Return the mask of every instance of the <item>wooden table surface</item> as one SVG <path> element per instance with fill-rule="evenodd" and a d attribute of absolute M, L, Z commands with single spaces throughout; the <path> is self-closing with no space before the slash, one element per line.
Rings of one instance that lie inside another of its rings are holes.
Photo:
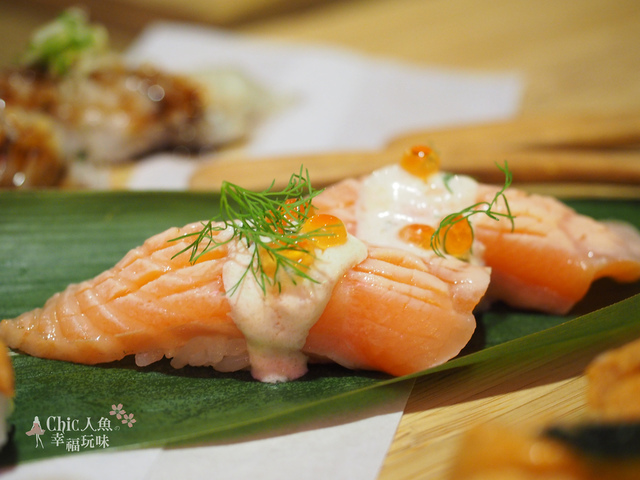
<path fill-rule="evenodd" d="M 484 72 L 518 72 L 526 84 L 520 115 L 640 112 L 640 3 L 635 0 L 596 0 L 541 2 L 533 0 L 387 0 L 331 1 L 244 0 L 230 10 L 219 6 L 225 2 L 153 0 L 89 0 L 94 19 L 108 26 L 115 48 L 125 48 L 151 20 L 172 17 L 221 25 L 231 30 L 257 37 L 344 47 L 367 54 L 415 63 Z M 584 411 L 584 379 L 580 375 L 587 358 L 547 371 L 528 372 L 516 381 L 512 378 L 498 380 L 492 385 L 466 385 L 429 378 L 417 381 L 380 476 L 386 479 L 444 478 L 461 432 L 472 420 L 494 418 L 501 420 L 538 421 L 543 417 L 575 417 Z M 52 17 L 61 6 L 80 3 L 63 0 L 0 0 L 0 63 L 6 64 L 21 51 L 32 29 Z"/>

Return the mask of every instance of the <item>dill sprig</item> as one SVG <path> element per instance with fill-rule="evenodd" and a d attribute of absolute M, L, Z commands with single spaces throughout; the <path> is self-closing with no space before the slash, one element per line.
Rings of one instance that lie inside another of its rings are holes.
<path fill-rule="evenodd" d="M 276 285 L 280 290 L 279 271 L 284 270 L 295 284 L 297 277 L 315 281 L 306 272 L 307 268 L 296 261 L 292 252 L 314 255 L 305 246 L 304 240 L 318 236 L 318 232 L 300 232 L 305 221 L 311 215 L 313 198 L 323 191 L 312 189 L 308 172 L 301 167 L 300 172 L 291 176 L 287 185 L 283 190 L 275 191 L 273 182 L 269 188 L 260 192 L 253 192 L 230 182 L 224 181 L 221 187 L 220 214 L 203 223 L 202 230 L 184 235 L 172 241 L 191 237 L 195 239 L 185 248 L 177 253 L 174 257 L 190 251 L 190 263 L 196 263 L 198 259 L 210 251 L 234 240 L 243 242 L 251 252 L 251 259 L 247 269 L 236 284 L 228 293 L 233 294 L 247 274 L 251 273 L 265 295 L 268 286 Z M 265 254 L 275 266 L 271 275 L 265 271 Z M 218 233 L 228 228 L 232 230 L 232 235 L 219 240 Z"/>
<path fill-rule="evenodd" d="M 484 214 L 492 219 L 497 221 L 501 218 L 508 218 L 511 223 L 511 231 L 515 229 L 514 216 L 511 212 L 509 204 L 505 192 L 511 184 L 513 179 L 511 171 L 509 169 L 506 160 L 503 167 L 496 163 L 497 168 L 503 172 L 505 176 L 504 184 L 494 197 L 490 202 L 479 202 L 463 209 L 463 210 L 450 214 L 444 217 L 431 237 L 430 241 L 430 245 L 433 251 L 439 256 L 443 257 L 447 250 L 444 247 L 448 233 L 453 225 L 459 222 L 467 220 L 472 216 L 478 214 Z M 493 209 L 501 198 L 503 201 L 507 213 L 504 213 L 493 210 Z M 471 227 L 472 240 L 474 233 Z M 441 234 L 444 230 L 444 235 Z"/>
<path fill-rule="evenodd" d="M 449 193 L 453 193 L 453 190 L 450 185 L 450 181 L 456 176 L 454 173 L 448 172 L 444 172 L 443 175 L 443 183 L 446 189 Z"/>

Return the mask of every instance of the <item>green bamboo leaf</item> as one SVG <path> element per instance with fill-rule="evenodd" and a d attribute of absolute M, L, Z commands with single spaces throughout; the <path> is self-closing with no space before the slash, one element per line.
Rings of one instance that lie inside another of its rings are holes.
<path fill-rule="evenodd" d="M 269 386 L 252 380 L 248 373 L 220 374 L 208 368 L 173 369 L 164 361 L 139 369 L 130 359 L 103 366 L 88 366 L 15 355 L 13 359 L 17 382 L 16 407 L 9 421 L 15 426 L 12 441 L 0 456 L 0 463 L 8 464 L 70 453 L 68 449 L 85 452 L 108 448 L 135 448 L 163 445 L 182 445 L 205 441 L 221 441 L 339 412 L 358 412 L 373 404 L 388 402 L 402 393 L 414 378 L 455 369 L 466 369 L 474 375 L 488 375 L 490 371 L 528 368 L 533 364 L 547 364 L 577 353 L 600 351 L 640 334 L 640 283 L 614 288 L 608 282 L 599 282 L 590 296 L 568 316 L 552 316 L 515 311 L 499 305 L 479 317 L 478 331 L 463 355 L 439 367 L 407 377 L 393 378 L 377 373 L 351 371 L 335 366 L 312 366 L 310 373 L 299 381 Z M 127 251 L 166 228 L 206 219 L 217 213 L 218 197 L 214 194 L 175 192 L 44 192 L 0 192 L 0 318 L 10 318 L 43 304 L 46 299 L 70 283 L 90 278 L 115 264 Z M 612 216 L 640 226 L 640 201 L 581 201 L 570 204 L 579 210 L 600 219 Z M 36 447 L 36 437 L 26 435 L 37 415 L 44 430 L 43 447 Z M 117 418 L 111 411 L 120 404 L 130 417 Z"/>

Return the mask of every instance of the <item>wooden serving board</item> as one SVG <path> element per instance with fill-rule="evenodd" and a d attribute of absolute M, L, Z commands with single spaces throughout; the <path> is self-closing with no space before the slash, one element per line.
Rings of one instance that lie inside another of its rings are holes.
<path fill-rule="evenodd" d="M 459 448 L 462 437 L 471 427 L 488 422 L 510 427 L 520 431 L 537 431 L 561 419 L 565 423 L 577 422 L 588 417 L 589 413 L 585 400 L 587 381 L 583 375 L 566 377 L 553 370 L 546 373 L 528 374 L 515 382 L 513 377 L 489 386 L 471 385 L 455 380 L 437 386 L 431 381 L 418 382 L 414 388 L 402 418 L 394 441 L 382 467 L 379 480 L 449 479 L 449 472 L 458 455 L 462 454 Z M 451 395 L 456 395 L 456 402 L 451 402 Z"/>
<path fill-rule="evenodd" d="M 440 153 L 443 171 L 468 174 L 484 182 L 502 182 L 504 174 L 495 166 L 507 161 L 516 183 L 568 183 L 576 185 L 614 184 L 624 190 L 635 189 L 640 186 L 640 114 L 619 114 L 613 115 L 554 117 L 527 117 L 510 121 L 445 129 L 411 132 L 393 140 L 382 151 L 341 152 L 253 159 L 244 158 L 238 153 L 207 161 L 195 171 L 189 186 L 195 190 L 218 190 L 224 180 L 255 190 L 266 189 L 275 179 L 275 188 L 285 185 L 292 173 L 298 172 L 301 165 L 308 169 L 313 183 L 318 187 L 325 186 L 345 178 L 363 175 L 383 166 L 397 162 L 406 149 L 419 144 L 429 145 Z"/>

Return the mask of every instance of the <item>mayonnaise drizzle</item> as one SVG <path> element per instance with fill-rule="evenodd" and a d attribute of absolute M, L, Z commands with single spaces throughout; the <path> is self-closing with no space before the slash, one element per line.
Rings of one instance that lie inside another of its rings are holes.
<path fill-rule="evenodd" d="M 357 217 L 357 237 L 370 244 L 408 249 L 413 249 L 398 237 L 398 233 L 402 227 L 412 224 L 425 224 L 436 228 L 443 216 L 460 211 L 476 202 L 478 186 L 477 182 L 468 176 L 454 175 L 448 178 L 445 185 L 445 174 L 437 173 L 429 177 L 426 181 L 407 172 L 398 165 L 393 165 L 374 172 L 364 179 L 359 196 L 356 213 Z M 425 250 L 415 247 L 416 253 L 425 254 Z"/>
<path fill-rule="evenodd" d="M 301 351 L 304 346 L 309 331 L 320 317 L 328 302 L 334 287 L 347 270 L 365 259 L 367 255 L 367 247 L 350 234 L 345 244 L 322 250 L 316 250 L 316 257 L 308 273 L 316 282 L 298 277 L 291 279 L 286 272 L 280 272 L 281 292 L 277 286 L 268 287 L 266 295 L 252 274 L 244 275 L 251 260 L 252 251 L 240 242 L 233 244 L 229 258 L 223 268 L 223 282 L 226 291 L 230 291 L 240 282 L 238 287 L 229 297 L 232 318 L 245 337 L 250 358 L 252 375 L 258 380 L 271 383 L 282 382 L 298 378 L 307 372 L 307 358 Z"/>

